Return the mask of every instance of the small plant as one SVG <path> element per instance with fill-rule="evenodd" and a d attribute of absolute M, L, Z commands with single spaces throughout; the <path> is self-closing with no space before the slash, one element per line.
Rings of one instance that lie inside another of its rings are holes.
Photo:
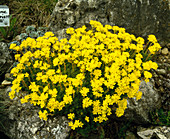
<path fill-rule="evenodd" d="M 33 26 L 27 26 L 25 30 L 25 33 L 21 33 L 19 36 L 18 40 L 16 41 L 15 39 L 14 41 L 9 43 L 8 46 L 9 48 L 11 44 L 16 44 L 18 47 L 22 42 L 22 41 L 26 40 L 28 37 L 36 39 L 39 37 L 43 36 L 45 33 L 47 29 L 47 27 L 40 27 L 36 28 Z M 15 50 L 10 50 L 10 51 L 12 54 L 13 55 L 17 54 L 17 51 Z M 23 48 L 22 53 L 24 53 L 27 51 L 24 49 Z M 17 65 L 15 64 L 14 64 L 15 66 Z M 16 61 L 15 63 L 17 63 Z"/>
<path fill-rule="evenodd" d="M 38 105 L 40 109 L 39 114 L 40 119 L 47 120 L 49 116 L 62 115 L 67 116 L 70 121 L 69 126 L 78 133 L 85 135 L 92 130 L 96 129 L 100 129 L 102 133 L 101 135 L 103 138 L 104 134 L 101 124 L 108 120 L 108 116 L 114 113 L 119 117 L 121 117 L 127 107 L 127 98 L 134 98 L 138 100 L 142 97 L 142 92 L 139 91 L 139 86 L 142 79 L 148 82 L 152 75 L 149 71 L 151 68 L 156 69 L 158 67 L 156 63 L 151 61 L 147 61 L 148 55 L 151 56 L 161 48 L 154 35 L 149 35 L 146 48 L 142 47 L 145 43 L 144 39 L 140 37 L 136 38 L 135 36 L 125 32 L 125 29 L 117 26 L 103 25 L 99 22 L 90 20 L 91 29 L 87 30 L 86 25 L 76 29 L 72 28 L 67 29 L 66 33 L 71 35 L 69 41 L 65 38 L 60 40 L 51 32 L 47 32 L 41 37 L 34 39 L 29 37 L 22 41 L 21 45 L 11 44 L 9 48 L 18 51 L 14 58 L 20 63 L 10 71 L 16 79 L 12 83 L 12 90 L 9 94 L 11 99 L 17 97 L 21 99 L 21 103 L 30 103 L 34 105 Z M 144 58 L 142 54 L 148 54 Z M 22 53 L 24 49 L 26 53 Z"/>
<path fill-rule="evenodd" d="M 12 14 L 10 17 L 10 26 L 8 27 L 0 27 L 0 41 L 4 41 L 8 42 L 12 40 L 16 35 L 17 32 L 15 31 L 17 30 L 16 25 L 16 18 L 12 18 Z"/>
<path fill-rule="evenodd" d="M 125 138 L 126 134 L 126 133 L 132 125 L 132 121 L 133 120 L 129 121 L 128 122 L 123 124 L 120 128 L 118 134 L 118 138 Z"/>
<path fill-rule="evenodd" d="M 161 108 L 162 109 L 157 109 L 150 113 L 152 124 L 157 125 L 166 126 L 170 126 L 170 111 L 166 112 Z"/>

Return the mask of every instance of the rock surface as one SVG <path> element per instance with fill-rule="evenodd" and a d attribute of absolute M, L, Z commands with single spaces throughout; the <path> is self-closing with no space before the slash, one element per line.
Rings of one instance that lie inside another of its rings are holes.
<path fill-rule="evenodd" d="M 161 98 L 162 107 L 168 111 L 170 111 L 170 54 L 169 52 L 166 56 L 159 54 L 158 54 L 154 60 L 155 61 L 158 63 L 158 68 L 155 72 L 154 70 L 152 71 L 154 83 L 155 88 L 156 88 L 159 93 L 161 97 L 160 100 Z"/>
<path fill-rule="evenodd" d="M 5 73 L 10 67 L 12 65 L 13 61 L 8 48 L 7 44 L 3 42 L 0 42 L 0 83 L 3 79 L 3 77 Z"/>
<path fill-rule="evenodd" d="M 11 90 L 9 86 L 3 89 L 0 89 L 0 94 L 2 98 L 2 95 L 4 99 L 3 103 L 8 107 L 5 112 L 3 116 L 5 120 L 3 121 L 2 121 L 5 128 L 0 127 L 0 131 L 2 131 L 12 139 L 31 139 L 29 138 L 38 139 L 46 138 L 55 139 L 64 139 L 69 135 L 69 131 L 71 130 L 68 124 L 69 121 L 63 116 L 58 116 L 51 118 L 50 118 L 46 121 L 40 120 L 39 116 L 38 115 L 38 111 L 39 111 L 37 107 L 27 104 L 21 104 L 18 99 L 13 100 L 9 100 L 8 96 L 7 96 L 9 91 Z"/>
<path fill-rule="evenodd" d="M 13 84 L 9 81 L 5 80 L 0 84 L 3 86 L 7 86 Z"/>
<path fill-rule="evenodd" d="M 164 127 L 159 126 L 157 127 L 156 127 L 152 129 L 153 128 L 147 128 L 149 129 L 141 128 L 137 130 L 140 130 L 136 133 L 138 134 L 140 138 L 145 139 L 149 139 L 153 138 L 160 139 L 169 139 L 170 137 L 170 127 L 162 126 Z"/>
<path fill-rule="evenodd" d="M 54 32 L 58 37 L 64 37 L 68 36 L 64 33 L 66 28 L 71 27 L 77 28 L 84 25 L 88 26 L 90 20 L 95 20 L 100 21 L 103 25 L 107 24 L 120 26 L 126 28 L 128 32 L 140 36 L 145 37 L 150 34 L 154 34 L 161 42 L 162 47 L 169 39 L 170 35 L 167 29 L 168 25 L 169 9 L 168 0 L 154 0 L 156 1 L 148 0 L 93 0 L 59 0 L 54 9 L 51 19 L 50 18 L 49 30 Z"/>
<path fill-rule="evenodd" d="M 161 107 L 161 102 L 159 93 L 155 90 L 154 89 L 153 83 L 151 82 L 146 83 L 145 81 L 142 81 L 140 85 L 139 91 L 142 91 L 143 94 L 141 99 L 137 101 L 136 99 L 128 99 L 128 107 L 125 111 L 125 115 L 126 120 L 133 120 L 133 122 L 137 124 L 141 124 L 143 125 L 149 123 L 150 123 L 149 112 L 153 111 L 153 110 Z"/>
<path fill-rule="evenodd" d="M 163 55 L 167 55 L 169 53 L 168 48 L 165 48 L 161 51 Z"/>

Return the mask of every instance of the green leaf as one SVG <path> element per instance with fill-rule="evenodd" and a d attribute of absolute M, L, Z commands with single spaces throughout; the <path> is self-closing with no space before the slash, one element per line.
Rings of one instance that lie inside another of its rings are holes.
<path fill-rule="evenodd" d="M 0 31 L 3 37 L 6 38 L 7 37 L 7 33 L 5 29 L 2 27 L 0 27 Z"/>
<path fill-rule="evenodd" d="M 16 22 L 16 18 L 14 18 L 11 20 L 10 27 L 9 31 L 11 32 L 14 27 Z"/>
<path fill-rule="evenodd" d="M 3 41 L 4 39 L 0 37 L 0 41 Z"/>

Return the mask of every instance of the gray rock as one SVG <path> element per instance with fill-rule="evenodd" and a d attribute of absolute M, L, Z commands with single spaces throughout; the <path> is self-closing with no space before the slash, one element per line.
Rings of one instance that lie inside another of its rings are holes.
<path fill-rule="evenodd" d="M 125 111 L 125 115 L 126 120 L 130 120 L 130 118 L 134 122 L 138 124 L 145 124 L 150 123 L 149 114 L 149 112 L 157 108 L 160 108 L 161 106 L 161 97 L 157 91 L 153 89 L 153 83 L 151 82 L 146 83 L 145 81 L 141 81 L 141 82 L 140 86 L 139 91 L 142 91 L 143 94 L 141 99 L 137 101 L 138 100 L 131 98 L 133 99 L 128 99 L 128 105 L 126 110 Z"/>
<path fill-rule="evenodd" d="M 1 79 L 3 74 L 5 74 L 5 72 L 9 69 L 13 62 L 11 55 L 10 55 L 8 47 L 6 43 L 2 42 L 0 42 L 0 79 Z"/>
<path fill-rule="evenodd" d="M 164 48 L 161 52 L 163 55 L 167 55 L 169 53 L 168 48 Z"/>
<path fill-rule="evenodd" d="M 153 128 L 155 129 L 149 128 L 147 129 L 143 128 L 139 129 L 139 131 L 137 133 L 139 136 L 140 137 L 143 139 L 149 139 L 153 138 L 162 139 L 169 139 L 168 133 L 170 133 L 170 127 L 162 126 L 164 127 L 157 126 L 159 127 Z"/>
<path fill-rule="evenodd" d="M 30 128 L 30 131 L 33 133 L 31 134 L 35 134 L 38 130 L 40 128 L 36 127 L 32 127 L 34 128 Z"/>
<path fill-rule="evenodd" d="M 12 120 L 14 120 L 15 116 L 14 113 L 10 113 L 9 115 L 9 119 Z"/>
<path fill-rule="evenodd" d="M 6 73 L 5 76 L 5 80 L 10 80 L 10 81 L 14 79 L 12 78 L 10 73 Z"/>
<path fill-rule="evenodd" d="M 69 131 L 72 129 L 68 126 L 68 122 L 69 122 L 66 118 L 66 117 L 57 116 L 53 118 L 51 118 L 46 121 L 41 120 L 38 115 L 39 110 L 38 109 L 38 108 L 30 104 L 20 104 L 20 102 L 18 98 L 14 100 L 11 101 L 8 96 L 6 97 L 5 98 L 5 93 L 7 96 L 10 90 L 9 87 L 4 88 L 6 89 L 0 89 L 0 95 L 1 97 L 3 93 L 4 95 L 3 99 L 4 98 L 5 99 L 4 104 L 8 104 L 8 108 L 5 113 L 6 120 L 4 124 L 5 129 L 4 129 L 0 127 L 0 131 L 2 131 L 8 136 L 13 139 L 13 138 L 20 139 L 28 139 L 32 138 L 39 139 L 45 138 L 64 139 L 69 135 Z"/>
<path fill-rule="evenodd" d="M 170 48 L 170 43 L 169 44 L 168 42 L 167 47 Z"/>
<path fill-rule="evenodd" d="M 19 41 L 20 41 L 21 38 L 20 35 L 17 35 L 14 39 L 14 40 Z"/>
<path fill-rule="evenodd" d="M 160 74 L 165 75 L 166 74 L 166 70 L 164 69 L 157 69 L 157 73 Z"/>
<path fill-rule="evenodd" d="M 13 84 L 9 81 L 5 80 L 1 83 L 1 85 L 6 86 Z"/>
<path fill-rule="evenodd" d="M 113 25 L 117 25 L 126 28 L 128 32 L 133 33 L 138 36 L 145 37 L 150 34 L 155 34 L 157 38 L 163 42 L 168 42 L 169 38 L 169 33 L 167 29 L 168 25 L 169 9 L 168 1 L 157 0 L 153 1 L 145 0 L 129 0 L 131 1 L 126 0 L 122 1 L 118 0 L 59 0 L 54 9 L 52 15 L 49 25 L 49 31 L 53 31 L 58 37 L 62 37 L 58 33 L 58 32 L 68 28 L 68 27 L 72 27 L 76 28 L 80 27 L 84 25 L 88 25 L 90 20 L 95 20 L 100 21 L 103 25 L 108 24 Z"/>

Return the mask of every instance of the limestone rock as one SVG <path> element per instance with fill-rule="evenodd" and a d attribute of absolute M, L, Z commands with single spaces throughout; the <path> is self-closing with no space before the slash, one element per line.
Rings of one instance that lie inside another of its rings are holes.
<path fill-rule="evenodd" d="M 0 131 L 2 131 L 8 136 L 12 139 L 14 138 L 19 139 L 28 139 L 32 138 L 36 139 L 47 138 L 64 139 L 68 136 L 71 129 L 68 125 L 68 120 L 63 116 L 57 116 L 53 118 L 50 118 L 46 121 L 41 120 L 38 115 L 39 110 L 38 109 L 38 108 L 30 104 L 22 104 L 20 103 L 18 98 L 12 100 L 11 101 L 7 95 L 11 91 L 10 87 L 6 87 L 5 89 L 0 89 L 0 96 L 4 95 L 3 96 L 4 100 L 4 105 L 5 103 L 8 107 L 5 112 L 4 116 L 6 119 L 3 123 L 3 124 L 5 128 L 4 130 L 1 126 Z"/>
<path fill-rule="evenodd" d="M 10 67 L 12 64 L 13 63 L 12 58 L 9 51 L 7 44 L 3 42 L 0 42 L 0 80 L 2 81 L 3 80 L 2 77 L 5 73 Z"/>
<path fill-rule="evenodd" d="M 9 81 L 13 81 L 15 79 L 12 78 L 10 73 L 6 73 L 5 76 L 5 80 Z"/>
<path fill-rule="evenodd" d="M 163 55 L 167 55 L 169 53 L 168 48 L 165 48 L 161 51 Z"/>
<path fill-rule="evenodd" d="M 160 108 L 161 106 L 161 99 L 160 101 L 161 96 L 159 94 L 153 87 L 153 83 L 151 82 L 146 83 L 145 81 L 142 81 L 140 85 L 139 91 L 142 91 L 143 94 L 141 99 L 137 101 L 138 100 L 131 98 L 133 99 L 128 99 L 128 105 L 126 110 L 125 111 L 125 115 L 124 115 L 127 120 L 133 120 L 134 123 L 141 124 L 145 124 L 150 123 L 149 114 L 149 112 L 157 108 Z"/>
<path fill-rule="evenodd" d="M 13 84 L 9 81 L 5 80 L 1 83 L 3 86 L 7 86 Z"/>
<path fill-rule="evenodd" d="M 160 139 L 169 139 L 170 137 L 168 133 L 170 133 L 170 127 L 162 126 L 164 127 L 159 126 L 153 129 L 148 128 L 148 129 L 143 128 L 139 129 L 139 131 L 137 133 L 139 136 L 140 137 L 143 139 L 149 139 L 153 138 Z"/>
<path fill-rule="evenodd" d="M 166 73 L 166 70 L 164 69 L 157 69 L 157 73 L 163 75 L 167 74 Z"/>
<path fill-rule="evenodd" d="M 18 35 L 14 38 L 14 40 L 19 41 L 20 41 L 21 37 L 20 39 L 20 35 Z"/>
<path fill-rule="evenodd" d="M 120 26 L 126 28 L 128 32 L 140 36 L 145 37 L 150 34 L 155 34 L 157 38 L 163 42 L 168 42 L 169 38 L 169 33 L 167 29 L 168 25 L 169 9 L 168 1 L 157 0 L 153 1 L 145 0 L 122 0 L 124 1 L 116 0 L 59 0 L 55 7 L 54 11 L 53 11 L 49 26 L 49 31 L 53 31 L 57 36 L 62 37 L 57 34 L 64 29 L 71 27 L 77 28 L 86 25 L 88 26 L 90 20 L 95 20 L 100 21 L 103 25 L 107 24 Z M 62 36 L 66 36 L 65 32 Z"/>

